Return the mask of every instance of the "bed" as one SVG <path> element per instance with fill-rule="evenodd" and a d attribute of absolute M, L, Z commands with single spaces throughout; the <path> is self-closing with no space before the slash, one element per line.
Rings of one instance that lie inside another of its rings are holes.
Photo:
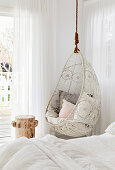
<path fill-rule="evenodd" d="M 94 136 L 82 138 L 66 140 L 60 139 L 54 136 L 48 135 L 40 139 L 34 139 L 30 140 L 26 138 L 20 138 L 14 142 L 11 143 L 0 148 L 0 170 L 115 170 L 115 135 L 111 134 L 113 133 L 105 133 L 105 134 L 98 136 Z"/>

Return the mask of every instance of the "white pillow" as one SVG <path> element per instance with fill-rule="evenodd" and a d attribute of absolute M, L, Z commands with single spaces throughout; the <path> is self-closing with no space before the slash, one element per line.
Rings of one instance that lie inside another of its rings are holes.
<path fill-rule="evenodd" d="M 62 107 L 59 114 L 59 118 L 67 118 L 70 114 L 74 108 L 75 106 L 75 105 L 63 99 L 63 102 Z M 71 114 L 70 119 L 73 119 L 74 117 L 74 115 L 72 115 Z"/>
<path fill-rule="evenodd" d="M 98 109 L 97 107 L 95 98 L 91 97 L 84 92 L 81 97 L 78 104 L 74 115 L 74 120 L 75 118 L 78 122 L 82 122 L 89 125 L 93 125 L 96 124 L 97 121 Z"/>
<path fill-rule="evenodd" d="M 105 132 L 110 134 L 115 135 L 115 121 L 112 123 L 111 123 L 105 131 Z"/>

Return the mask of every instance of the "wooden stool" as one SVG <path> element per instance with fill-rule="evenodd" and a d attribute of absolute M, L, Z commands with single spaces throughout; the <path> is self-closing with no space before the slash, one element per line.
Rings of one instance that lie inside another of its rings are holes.
<path fill-rule="evenodd" d="M 38 122 L 39 121 L 35 120 L 35 117 L 30 115 L 21 115 L 16 117 L 15 116 L 15 121 L 12 121 L 12 126 L 16 128 L 16 138 L 22 137 L 24 136 L 28 138 L 32 138 L 35 137 L 35 128 L 38 124 Z"/>

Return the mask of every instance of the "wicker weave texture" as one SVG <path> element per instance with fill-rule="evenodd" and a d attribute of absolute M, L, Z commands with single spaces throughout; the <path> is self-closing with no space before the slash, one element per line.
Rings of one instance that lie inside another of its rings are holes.
<path fill-rule="evenodd" d="M 101 94 L 99 85 L 96 74 L 95 73 L 93 68 L 81 54 L 80 52 L 78 53 L 74 53 L 70 56 L 65 65 L 59 80 L 52 96 L 49 102 L 46 110 L 46 114 L 53 111 L 57 112 L 59 109 L 59 92 L 60 90 L 65 91 L 72 94 L 76 94 L 79 95 L 78 101 L 77 102 L 73 110 L 70 114 L 66 119 L 57 118 L 53 117 L 49 119 L 53 121 L 49 121 L 48 116 L 47 114 L 46 119 L 48 122 L 49 126 L 59 133 L 69 136 L 76 137 L 86 136 L 91 133 L 91 132 L 95 126 L 99 117 L 101 105 Z M 80 108 L 84 106 L 85 104 L 88 108 L 87 107 L 84 116 L 83 114 L 84 112 Z M 75 119 L 71 120 L 70 119 L 70 118 L 73 113 Z M 85 97 L 85 93 L 90 96 L 89 97 Z M 79 117 L 79 119 L 76 118 Z"/>

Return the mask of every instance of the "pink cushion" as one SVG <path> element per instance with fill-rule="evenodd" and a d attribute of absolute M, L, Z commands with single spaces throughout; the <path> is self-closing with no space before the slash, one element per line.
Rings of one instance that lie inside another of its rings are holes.
<path fill-rule="evenodd" d="M 65 100 L 63 100 L 62 109 L 61 109 L 59 114 L 59 118 L 67 118 L 72 111 L 75 106 L 75 105 Z M 71 116 L 70 119 L 73 119 L 74 117 L 75 116 Z"/>

